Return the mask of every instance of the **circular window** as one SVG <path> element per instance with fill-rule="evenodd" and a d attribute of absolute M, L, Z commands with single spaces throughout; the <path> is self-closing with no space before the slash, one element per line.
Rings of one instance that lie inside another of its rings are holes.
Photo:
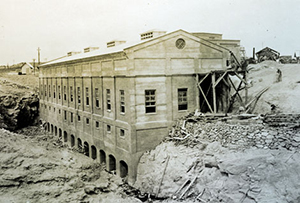
<path fill-rule="evenodd" d="M 185 43 L 186 44 L 184 39 L 181 38 L 177 40 L 176 43 L 176 47 L 179 49 L 183 49 L 185 47 Z"/>

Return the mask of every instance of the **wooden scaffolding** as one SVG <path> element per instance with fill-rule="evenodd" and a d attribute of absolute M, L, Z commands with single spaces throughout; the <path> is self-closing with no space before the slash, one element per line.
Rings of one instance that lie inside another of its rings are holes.
<path fill-rule="evenodd" d="M 248 91 L 247 90 L 247 72 L 244 70 L 240 71 L 234 70 L 214 70 L 207 73 L 200 73 L 196 74 L 197 94 L 197 107 L 203 114 L 208 112 L 216 115 L 217 113 L 224 114 L 231 112 L 233 105 L 237 98 L 239 105 L 245 109 L 247 104 Z M 230 76 L 234 76 L 238 79 L 238 83 L 232 80 Z M 242 97 L 241 92 L 243 89 L 245 93 L 244 97 Z"/>

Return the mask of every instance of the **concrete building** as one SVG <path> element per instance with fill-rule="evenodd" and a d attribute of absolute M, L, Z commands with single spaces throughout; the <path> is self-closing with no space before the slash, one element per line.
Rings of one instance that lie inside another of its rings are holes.
<path fill-rule="evenodd" d="M 198 109 L 201 111 L 201 94 L 197 86 L 202 76 L 212 71 L 219 71 L 223 72 L 231 67 L 232 53 L 236 53 L 235 58 L 239 58 L 239 40 L 223 40 L 221 34 L 199 33 L 191 33 L 181 30 L 168 33 L 154 30 L 141 34 L 141 40 L 134 44 L 129 44 L 124 41 L 108 41 L 106 49 L 85 49 L 84 53 L 74 54 L 40 66 L 40 118 L 46 121 L 50 132 L 61 137 L 65 143 L 73 147 L 82 147 L 86 155 L 101 162 L 106 164 L 107 170 L 114 171 L 122 177 L 128 176 L 128 182 L 135 182 L 137 165 L 141 156 L 145 151 L 153 149 L 167 134 L 174 120 Z"/>

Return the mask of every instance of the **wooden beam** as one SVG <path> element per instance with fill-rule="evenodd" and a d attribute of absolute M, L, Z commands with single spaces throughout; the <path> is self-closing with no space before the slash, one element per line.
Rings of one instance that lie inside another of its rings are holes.
<path fill-rule="evenodd" d="M 233 83 L 229 77 L 229 80 L 236 91 L 234 95 L 232 96 L 230 100 L 230 104 L 229 104 L 226 112 L 227 114 L 230 110 L 234 102 L 236 96 L 241 87 L 242 81 L 240 83 L 238 87 L 239 88 L 235 88 L 235 87 Z"/>
<path fill-rule="evenodd" d="M 212 114 L 213 112 L 213 110 L 209 103 L 209 102 L 206 97 L 200 85 L 198 83 L 198 87 L 204 98 L 211 112 Z"/>
<path fill-rule="evenodd" d="M 248 100 L 248 83 L 247 83 L 245 85 L 245 104 L 247 104 Z M 247 82 L 247 72 L 245 70 L 244 75 L 245 81 Z"/>
<path fill-rule="evenodd" d="M 212 81 L 213 95 L 213 108 L 215 115 L 217 112 L 217 105 L 216 98 L 217 100 L 216 95 L 216 85 L 215 84 L 216 80 L 215 82 L 216 76 L 216 75 L 214 72 L 212 75 Z"/>
<path fill-rule="evenodd" d="M 226 76 L 227 72 L 226 70 L 225 73 L 220 77 L 218 79 L 215 84 L 215 88 L 217 86 L 222 79 Z"/>
<path fill-rule="evenodd" d="M 224 83 L 227 87 L 231 87 L 230 86 L 227 81 L 223 78 L 222 79 Z"/>
<path fill-rule="evenodd" d="M 160 181 L 158 189 L 156 196 L 157 197 L 158 197 L 160 190 L 161 185 L 163 181 L 165 175 L 166 169 L 167 168 L 170 157 L 169 155 L 168 155 L 164 169 L 161 180 Z"/>
<path fill-rule="evenodd" d="M 207 97 L 208 94 L 212 86 L 211 83 L 205 95 Z M 203 101 L 203 104 L 202 102 L 201 106 L 202 108 L 205 101 Z"/>
<path fill-rule="evenodd" d="M 243 83 L 241 82 L 240 82 L 238 90 L 236 87 L 235 87 L 233 82 L 229 77 L 229 80 L 236 92 L 234 94 L 235 97 L 237 94 L 240 101 L 240 103 L 242 106 L 246 106 L 245 105 L 243 102 L 242 98 L 239 93 L 241 84 Z"/>
<path fill-rule="evenodd" d="M 205 78 L 202 78 L 200 82 L 197 84 L 200 85 L 210 74 L 211 73 L 207 73 L 204 77 Z"/>
<path fill-rule="evenodd" d="M 196 102 L 197 108 L 200 112 L 201 111 L 200 107 L 201 109 L 200 104 L 200 95 L 199 90 L 196 86 L 197 89 L 196 94 Z M 199 74 L 197 74 L 196 77 L 196 84 L 198 84 L 199 80 Z"/>
<path fill-rule="evenodd" d="M 247 85 L 247 81 L 239 75 L 238 74 L 236 71 L 234 71 L 235 75 L 242 81 L 246 84 L 244 85 Z M 244 76 L 245 78 L 245 75 Z"/>

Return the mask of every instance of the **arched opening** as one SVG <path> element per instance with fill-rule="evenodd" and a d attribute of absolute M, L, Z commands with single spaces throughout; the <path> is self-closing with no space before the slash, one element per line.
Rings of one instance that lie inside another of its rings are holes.
<path fill-rule="evenodd" d="M 57 136 L 57 127 L 55 126 L 54 130 L 55 128 L 55 136 Z"/>
<path fill-rule="evenodd" d="M 68 132 L 64 131 L 64 142 L 67 142 L 68 140 L 67 133 Z"/>
<path fill-rule="evenodd" d="M 62 138 L 62 131 L 59 127 L 59 138 Z"/>
<path fill-rule="evenodd" d="M 47 127 L 49 133 L 50 131 L 50 123 L 47 123 Z"/>
<path fill-rule="evenodd" d="M 82 153 L 82 142 L 80 138 L 77 139 L 78 143 L 77 141 L 78 145 L 77 146 L 80 153 L 81 151 Z"/>
<path fill-rule="evenodd" d="M 128 166 L 125 161 L 121 160 L 120 163 L 120 177 L 123 178 L 127 176 L 128 174 Z"/>
<path fill-rule="evenodd" d="M 103 163 L 106 164 L 106 153 L 102 150 L 100 150 L 100 163 L 103 164 Z"/>
<path fill-rule="evenodd" d="M 84 154 L 89 157 L 89 144 L 86 142 L 84 142 Z"/>
<path fill-rule="evenodd" d="M 74 147 L 75 145 L 75 137 L 72 133 L 71 138 L 71 147 Z"/>
<path fill-rule="evenodd" d="M 92 145 L 91 148 L 91 157 L 92 159 L 96 159 L 97 157 L 97 152 L 96 147 Z"/>
<path fill-rule="evenodd" d="M 45 131 L 47 131 L 47 128 L 48 124 L 46 122 L 43 126 Z"/>
<path fill-rule="evenodd" d="M 114 156 L 113 155 L 109 155 L 109 169 L 107 170 L 112 171 L 116 170 L 116 160 Z"/>
<path fill-rule="evenodd" d="M 55 133 L 54 132 L 54 127 L 52 123 L 51 125 L 51 134 Z"/>

